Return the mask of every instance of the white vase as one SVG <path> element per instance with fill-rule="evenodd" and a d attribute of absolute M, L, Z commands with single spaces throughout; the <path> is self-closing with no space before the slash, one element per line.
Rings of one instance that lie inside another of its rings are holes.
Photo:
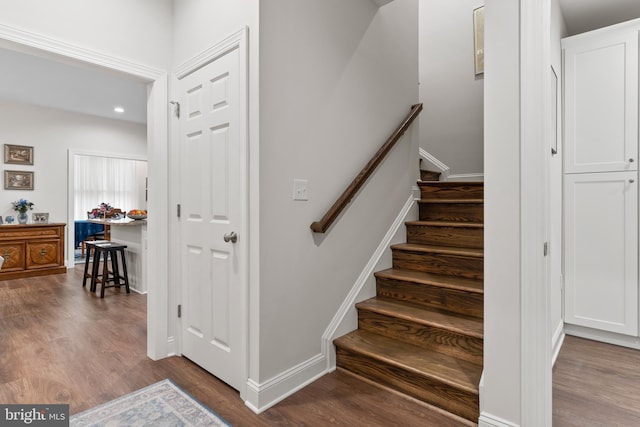
<path fill-rule="evenodd" d="M 20 224 L 26 224 L 28 220 L 28 216 L 26 212 L 20 212 L 17 217 Z"/>

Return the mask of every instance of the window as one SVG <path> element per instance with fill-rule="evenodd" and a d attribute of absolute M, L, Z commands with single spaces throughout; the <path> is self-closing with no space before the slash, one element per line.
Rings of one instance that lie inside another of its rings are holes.
<path fill-rule="evenodd" d="M 83 155 L 75 155 L 74 164 L 75 209 L 74 216 L 75 220 L 87 219 L 87 212 L 98 206 L 102 202 L 109 203 L 112 207 L 120 209 L 125 212 L 132 209 L 146 209 L 145 190 L 145 185 L 147 173 L 147 162 L 145 161 L 107 157 Z"/>

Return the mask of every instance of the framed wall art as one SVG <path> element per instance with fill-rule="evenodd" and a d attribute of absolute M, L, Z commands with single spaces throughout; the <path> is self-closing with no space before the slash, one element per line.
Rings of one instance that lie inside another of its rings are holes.
<path fill-rule="evenodd" d="M 484 74 L 484 6 L 481 6 L 473 10 L 473 23 L 474 45 L 474 55 L 475 75 Z"/>
<path fill-rule="evenodd" d="M 30 171 L 16 171 L 4 170 L 4 190 L 34 190 L 34 172 Z"/>
<path fill-rule="evenodd" d="M 49 213 L 33 213 L 32 215 L 32 219 L 33 223 L 48 223 L 49 217 Z"/>
<path fill-rule="evenodd" d="M 4 144 L 4 164 L 10 164 L 33 165 L 34 163 L 33 156 L 34 158 L 34 147 L 30 146 L 12 145 L 8 144 Z"/>

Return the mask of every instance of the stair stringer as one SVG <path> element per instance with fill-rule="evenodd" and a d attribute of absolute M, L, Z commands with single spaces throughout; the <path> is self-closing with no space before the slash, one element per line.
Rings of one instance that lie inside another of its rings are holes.
<path fill-rule="evenodd" d="M 417 200 L 419 200 L 419 191 L 414 191 L 410 196 L 376 249 L 349 292 L 322 336 L 322 353 L 326 356 L 327 364 L 327 373 L 336 370 L 336 351 L 333 340 L 357 329 L 357 314 L 356 303 L 363 301 L 376 295 L 376 282 L 373 272 L 392 267 L 391 245 L 404 242 L 406 238 L 406 232 L 404 228 L 404 223 L 418 218 Z"/>

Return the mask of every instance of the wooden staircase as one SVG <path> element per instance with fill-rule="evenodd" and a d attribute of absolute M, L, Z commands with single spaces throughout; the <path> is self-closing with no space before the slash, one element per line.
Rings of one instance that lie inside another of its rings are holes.
<path fill-rule="evenodd" d="M 475 424 L 479 415 L 478 388 L 483 364 L 483 182 L 454 182 L 420 181 L 419 221 L 406 222 L 407 243 L 392 246 L 393 268 L 375 273 L 377 290 L 375 297 L 357 304 L 358 314 L 358 329 L 335 340 L 338 367 L 388 388 L 402 393 L 445 411 L 463 424 Z"/>

